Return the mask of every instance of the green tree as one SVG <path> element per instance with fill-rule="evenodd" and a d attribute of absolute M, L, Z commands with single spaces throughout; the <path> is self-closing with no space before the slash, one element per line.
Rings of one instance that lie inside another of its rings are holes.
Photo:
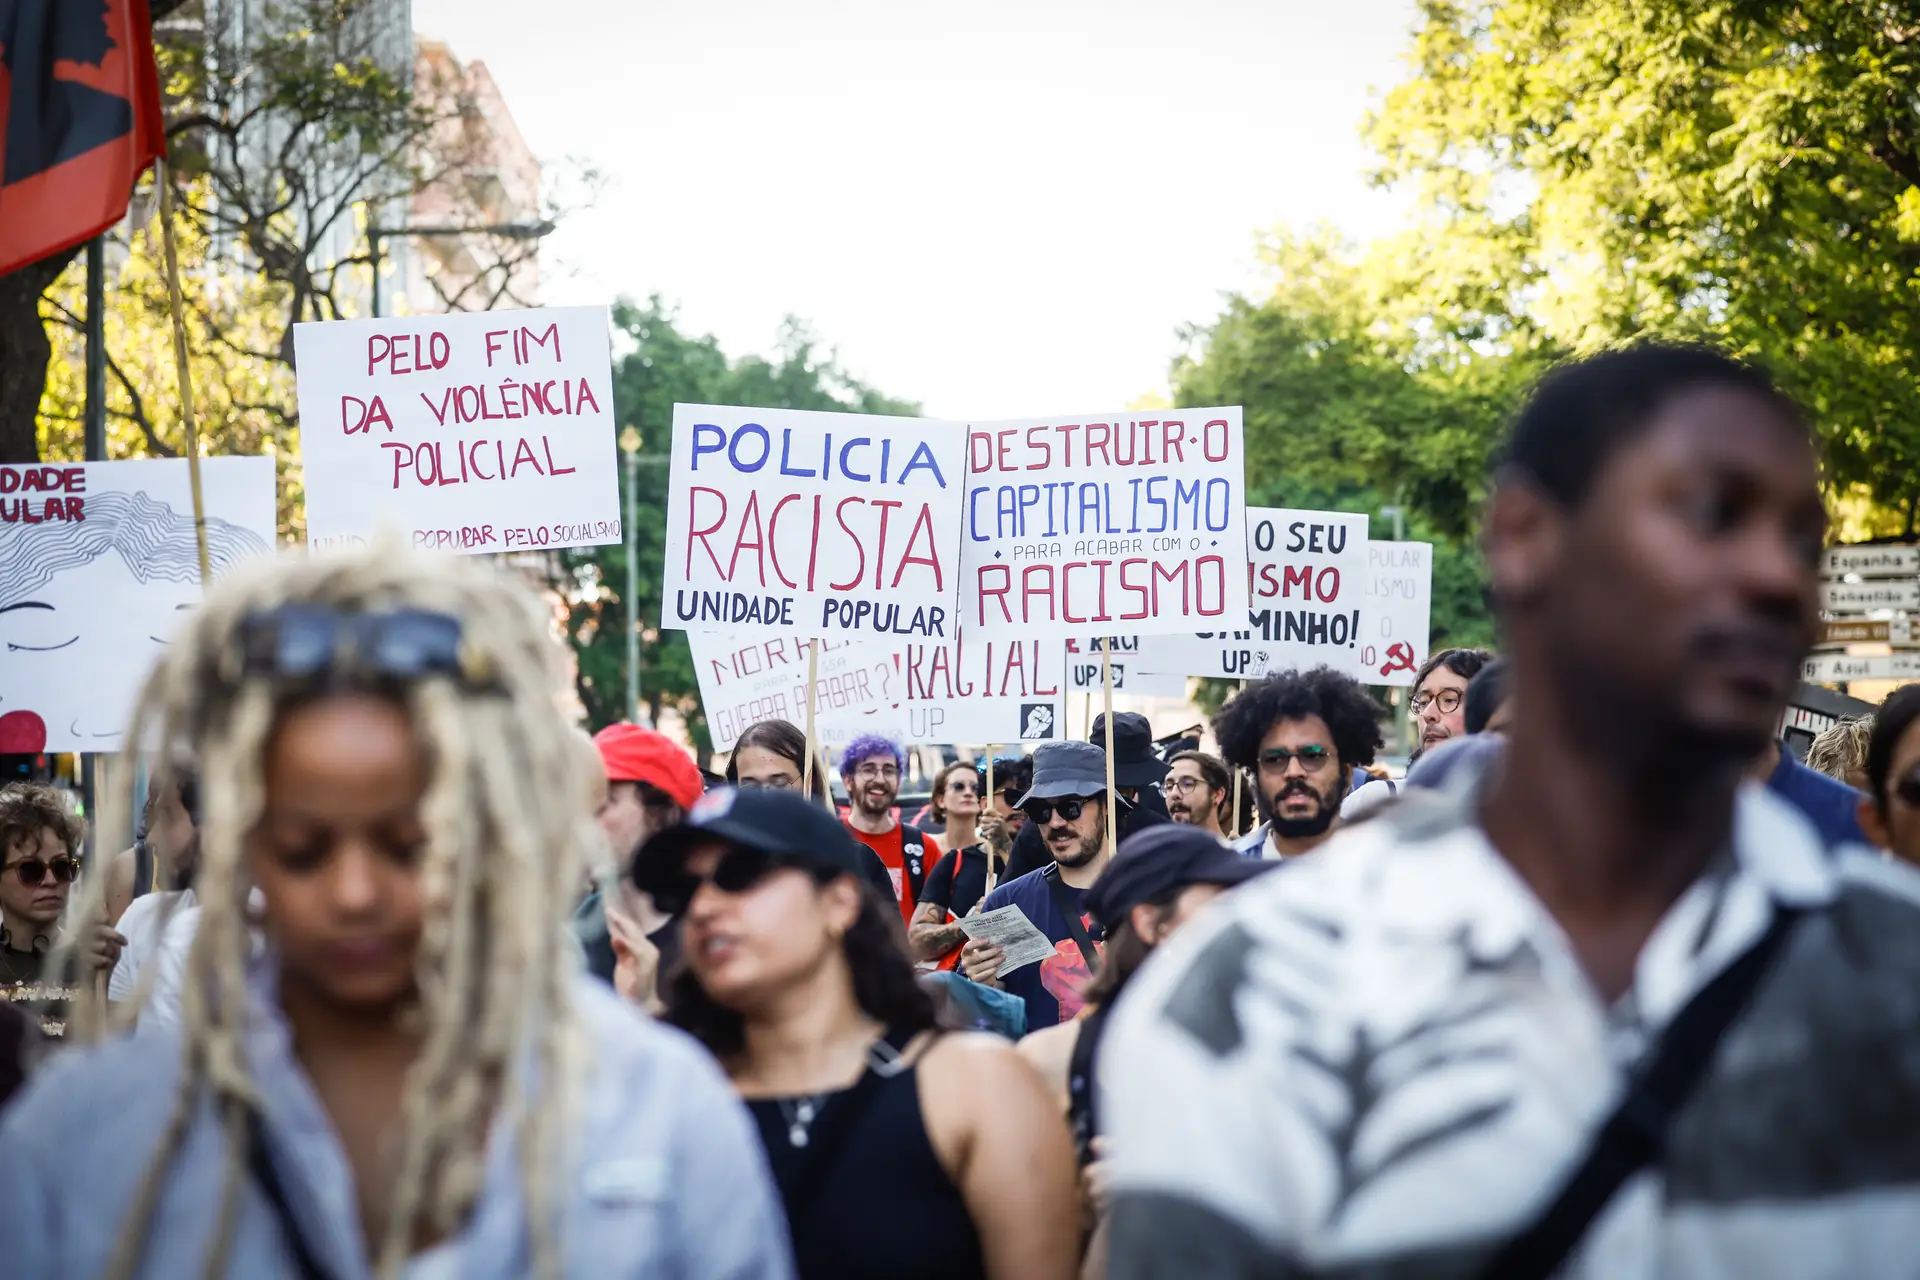
<path fill-rule="evenodd" d="M 666 482 L 674 404 L 709 403 L 775 408 L 904 415 L 918 414 L 918 406 L 886 397 L 847 374 L 802 321 L 787 319 L 772 357 L 748 356 L 730 361 L 712 336 L 693 336 L 680 328 L 675 310 L 656 295 L 641 305 L 623 299 L 612 309 L 618 350 L 614 371 L 615 410 L 620 425 L 638 435 L 636 560 L 642 696 L 654 721 L 670 706 L 685 716 L 697 746 L 705 753 L 709 742 L 685 632 L 660 628 L 667 503 Z M 567 629 L 578 664 L 578 692 L 592 725 L 601 726 L 626 716 L 626 548 L 617 545 L 562 551 L 559 556 L 569 608 Z M 623 469 L 621 483 L 624 504 L 628 472 Z"/>
<path fill-rule="evenodd" d="M 1920 114 L 1920 14 L 1905 0 L 1724 0 L 1713 5 L 1654 0 L 1425 0 L 1412 55 L 1418 74 L 1390 94 L 1368 130 L 1382 157 L 1378 178 L 1415 188 L 1424 223 L 1406 242 L 1420 268 L 1406 273 L 1408 301 L 1430 313 L 1436 332 L 1584 350 L 1650 334 L 1708 340 L 1764 363 L 1810 410 L 1826 440 L 1833 491 L 1877 503 L 1877 532 L 1920 533 Z"/>

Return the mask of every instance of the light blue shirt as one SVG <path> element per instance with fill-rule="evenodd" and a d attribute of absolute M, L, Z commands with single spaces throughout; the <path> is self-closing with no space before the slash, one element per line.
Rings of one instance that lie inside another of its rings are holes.
<path fill-rule="evenodd" d="M 582 976 L 572 994 L 592 1058 L 568 1140 L 566 1171 L 553 1176 L 563 1273 L 584 1280 L 785 1280 L 793 1274 L 784 1216 L 748 1113 L 705 1050 L 682 1033 L 647 1020 L 597 983 Z M 165 1027 L 57 1056 L 18 1097 L 0 1125 L 0 1167 L 8 1170 L 8 1192 L 0 1198 L 0 1252 L 8 1280 L 47 1280 L 104 1275 L 134 1198 L 173 1109 L 183 1056 L 177 1028 Z M 245 1052 L 260 1095 L 270 1157 L 305 1239 L 332 1280 L 370 1277 L 349 1165 L 316 1096 L 295 1060 L 265 974 L 255 974 Z M 167 1172 L 137 1275 L 159 1279 L 201 1275 L 219 1209 L 227 1159 L 212 1100 L 202 1096 Z M 517 1144 L 504 1132 L 490 1146 L 482 1191 L 466 1224 L 432 1259 L 466 1280 L 518 1280 L 532 1271 Z M 265 1195 L 248 1177 L 225 1274 L 235 1280 L 297 1275 L 292 1252 Z"/>

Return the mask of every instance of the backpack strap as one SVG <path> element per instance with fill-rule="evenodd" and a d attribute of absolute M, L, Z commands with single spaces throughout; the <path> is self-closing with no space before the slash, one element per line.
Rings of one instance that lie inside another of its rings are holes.
<path fill-rule="evenodd" d="M 247 1122 L 248 1167 L 253 1179 L 264 1195 L 279 1227 L 282 1238 L 293 1258 L 295 1272 L 301 1280 L 332 1280 L 329 1274 L 313 1252 L 295 1216 L 267 1149 L 263 1124 L 259 1111 L 249 1108 Z"/>
<path fill-rule="evenodd" d="M 1068 898 L 1060 882 L 1058 864 L 1050 863 L 1042 870 L 1042 877 L 1047 886 L 1055 908 L 1065 920 L 1069 934 L 1081 954 L 1090 975 L 1098 971 L 1099 952 L 1080 915 Z"/>
<path fill-rule="evenodd" d="M 1601 1127 L 1584 1160 L 1539 1217 L 1501 1249 L 1483 1275 L 1486 1280 L 1546 1280 L 1558 1270 L 1617 1191 L 1632 1176 L 1664 1156 L 1669 1127 L 1705 1073 L 1726 1030 L 1745 1007 L 1804 911 L 1775 904 L 1772 922 L 1756 943 L 1704 986 L 1671 1020 L 1650 1059 L 1636 1072 L 1619 1104 Z"/>
<path fill-rule="evenodd" d="M 1110 1006 L 1104 1003 L 1096 1006 L 1081 1019 L 1068 1066 L 1068 1102 L 1067 1117 L 1074 1140 L 1079 1163 L 1083 1166 L 1093 1162 L 1092 1141 L 1099 1133 L 1095 1109 L 1095 1065 L 1100 1044 L 1106 1028 Z"/>

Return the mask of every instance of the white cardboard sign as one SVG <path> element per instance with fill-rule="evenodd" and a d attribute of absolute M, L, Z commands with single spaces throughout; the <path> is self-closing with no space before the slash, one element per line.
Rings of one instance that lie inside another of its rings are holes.
<path fill-rule="evenodd" d="M 1064 638 L 1109 630 L 1125 634 L 1189 633 L 1241 618 L 1247 606 L 1245 571 L 1245 484 L 1241 410 L 1235 407 L 1172 410 L 1166 419 L 1115 413 L 970 424 L 967 431 L 966 533 L 961 562 L 961 623 L 971 637 L 1007 639 Z"/>
<path fill-rule="evenodd" d="M 1359 677 L 1363 683 L 1393 686 L 1411 686 L 1417 670 L 1428 657 L 1430 637 L 1432 546 L 1426 542 L 1369 541 L 1365 599 L 1362 610 L 1360 665 Z"/>
<path fill-rule="evenodd" d="M 309 545 L 363 543 L 390 526 L 403 530 L 416 546 L 471 554 L 616 543 L 622 539 L 607 312 L 603 306 L 461 313 L 298 324 L 295 333 Z"/>
<path fill-rule="evenodd" d="M 1141 670 L 1139 663 L 1142 641 L 1140 637 L 1097 637 L 1086 640 L 1071 639 L 1066 642 L 1069 693 L 1103 694 L 1105 689 L 1101 651 L 1103 645 L 1111 645 L 1111 679 L 1113 692 L 1145 697 L 1186 697 L 1188 677 Z"/>
<path fill-rule="evenodd" d="M 756 636 L 746 639 L 702 632 L 687 633 L 713 750 L 730 751 L 744 729 L 763 720 L 782 719 L 804 728 L 807 716 L 808 639 L 798 636 Z M 895 707 L 901 682 L 895 656 L 886 646 L 872 642 L 820 641 L 815 689 L 815 727 L 817 739 L 826 746 L 842 746 L 864 731 L 897 735 L 901 718 Z"/>
<path fill-rule="evenodd" d="M 180 459 L 0 466 L 0 753 L 120 751 L 141 684 L 201 592 L 188 463 Z M 264 456 L 203 459 L 201 466 L 210 567 L 215 576 L 243 560 L 272 553 L 276 538 L 274 461 Z"/>
<path fill-rule="evenodd" d="M 959 496 L 964 483 L 964 432 L 958 424 L 921 419 L 681 404 L 675 407 L 669 483 L 663 626 L 750 635 L 767 634 L 939 642 L 955 637 L 961 522 Z"/>
<path fill-rule="evenodd" d="M 1144 644 L 1139 663 L 1147 670 L 1190 676 L 1257 678 L 1276 671 L 1327 666 L 1350 675 L 1357 673 L 1361 609 L 1367 560 L 1367 516 L 1357 514 L 1269 508 L 1248 509 L 1248 627 L 1243 630 L 1151 638 Z"/>
<path fill-rule="evenodd" d="M 906 643 L 900 651 L 901 708 L 905 715 L 901 731 L 907 742 L 984 744 L 1052 741 L 1065 737 L 1064 646 L 1058 640 L 982 640 L 965 631 L 949 644 Z"/>

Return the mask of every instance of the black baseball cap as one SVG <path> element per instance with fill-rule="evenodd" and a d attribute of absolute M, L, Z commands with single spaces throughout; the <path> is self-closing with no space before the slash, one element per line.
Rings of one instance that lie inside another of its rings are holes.
<path fill-rule="evenodd" d="M 692 888 L 684 869 L 690 850 L 718 840 L 780 858 L 811 870 L 857 876 L 861 875 L 860 848 L 834 813 L 793 793 L 765 788 L 722 788 L 706 792 L 688 811 L 684 822 L 656 833 L 636 852 L 629 875 L 635 885 L 662 903 L 685 903 Z"/>
<path fill-rule="evenodd" d="M 1105 929 L 1113 929 L 1137 905 L 1149 903 L 1173 891 L 1198 883 L 1231 887 L 1280 866 L 1280 862 L 1242 856 L 1202 829 L 1192 825 L 1163 822 L 1136 832 L 1120 843 L 1118 852 L 1088 892 L 1084 904 Z"/>

